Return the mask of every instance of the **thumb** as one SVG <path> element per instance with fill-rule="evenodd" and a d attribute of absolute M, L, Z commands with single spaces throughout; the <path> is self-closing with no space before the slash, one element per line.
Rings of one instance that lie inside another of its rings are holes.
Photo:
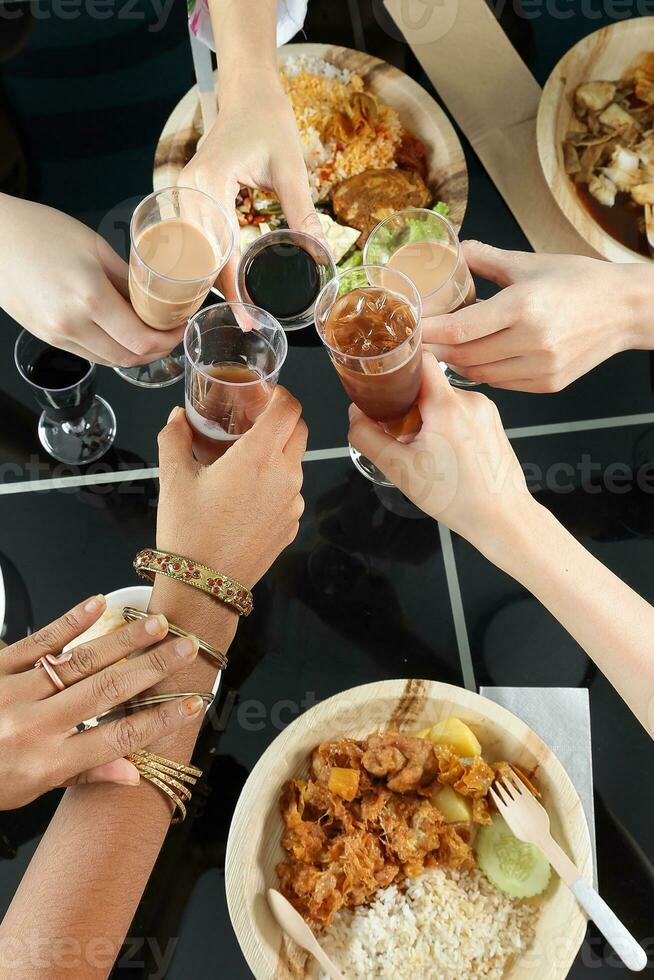
<path fill-rule="evenodd" d="M 170 414 L 166 425 L 160 432 L 158 438 L 160 477 L 165 479 L 167 472 L 174 472 L 189 467 L 195 469 L 198 465 L 194 458 L 192 449 L 193 437 L 192 431 L 183 408 L 176 406 Z"/>
<path fill-rule="evenodd" d="M 304 161 L 301 157 L 297 163 L 289 165 L 287 169 L 276 178 L 274 188 L 289 226 L 293 230 L 306 233 L 314 236 L 330 251 L 317 213 L 312 200 L 308 182 L 308 176 Z"/>
<path fill-rule="evenodd" d="M 472 273 L 497 284 L 502 287 L 509 285 L 519 278 L 524 262 L 524 258 L 528 253 L 500 249 L 488 244 L 472 240 L 461 242 L 462 251 Z"/>
<path fill-rule="evenodd" d="M 123 758 L 98 766 L 79 774 L 61 785 L 69 786 L 102 783 L 114 783 L 122 785 L 137 786 L 140 781 L 140 774 L 134 765 Z"/>

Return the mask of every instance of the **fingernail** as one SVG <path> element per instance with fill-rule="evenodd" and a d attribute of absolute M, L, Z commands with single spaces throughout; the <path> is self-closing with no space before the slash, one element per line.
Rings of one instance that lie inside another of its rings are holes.
<path fill-rule="evenodd" d="M 158 614 L 147 618 L 145 622 L 145 629 L 147 633 L 154 636 L 162 633 L 166 631 L 168 627 L 168 623 L 166 617 L 162 614 Z"/>
<path fill-rule="evenodd" d="M 202 710 L 204 706 L 204 701 L 200 696 L 196 695 L 186 699 L 180 704 L 179 709 L 183 717 L 189 718 L 198 715 Z"/>
<path fill-rule="evenodd" d="M 129 786 L 135 786 L 139 785 L 140 781 L 140 773 L 136 772 L 135 776 L 127 779 L 115 780 L 114 779 L 114 783 L 118 785 Z"/>
<path fill-rule="evenodd" d="M 175 406 L 169 414 L 167 422 L 169 423 L 173 421 L 178 415 L 181 410 L 181 406 Z"/>
<path fill-rule="evenodd" d="M 354 404 L 350 404 L 348 408 L 348 415 L 351 420 L 354 413 L 355 409 L 355 408 Z"/>
<path fill-rule="evenodd" d="M 105 599 L 102 594 L 98 594 L 87 602 L 84 607 L 84 611 L 91 613 L 99 612 L 105 606 Z"/>
<path fill-rule="evenodd" d="M 198 651 L 198 640 L 193 636 L 188 636 L 178 640 L 175 645 L 175 652 L 179 658 L 186 658 Z"/>

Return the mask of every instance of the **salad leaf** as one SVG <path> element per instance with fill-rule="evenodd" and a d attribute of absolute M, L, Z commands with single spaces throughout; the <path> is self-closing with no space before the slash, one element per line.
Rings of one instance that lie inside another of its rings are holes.
<path fill-rule="evenodd" d="M 343 276 L 339 288 L 339 295 L 342 295 L 357 287 L 358 279 L 354 271 L 363 264 L 363 252 L 360 250 L 356 250 L 339 262 L 337 266 L 339 272 L 347 270 L 351 270 L 351 274 Z"/>
<path fill-rule="evenodd" d="M 363 254 L 361 250 L 356 250 L 347 257 L 341 260 L 338 264 L 338 269 L 342 271 L 349 269 L 353 269 L 363 264 Z"/>

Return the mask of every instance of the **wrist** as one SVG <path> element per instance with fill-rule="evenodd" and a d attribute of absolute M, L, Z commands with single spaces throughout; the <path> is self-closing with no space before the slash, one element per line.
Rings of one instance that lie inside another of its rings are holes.
<path fill-rule="evenodd" d="M 624 318 L 626 336 L 623 349 L 650 350 L 654 349 L 654 269 L 647 265 L 634 263 L 619 267 L 625 287 L 623 293 L 627 314 Z"/>
<path fill-rule="evenodd" d="M 546 546 L 547 522 L 555 520 L 547 509 L 537 503 L 530 493 L 526 492 L 517 499 L 511 499 L 510 506 L 504 507 L 484 521 L 483 528 L 478 535 L 471 536 L 469 540 L 490 562 L 515 579 L 522 581 L 526 567 L 532 560 L 534 554 L 541 553 Z"/>
<path fill-rule="evenodd" d="M 284 94 L 277 63 L 276 56 L 272 59 L 267 58 L 260 53 L 255 57 L 250 58 L 248 63 L 240 62 L 230 65 L 228 61 L 219 66 L 218 77 L 218 100 L 220 109 L 227 110 L 232 106 L 236 108 L 251 107 L 253 98 L 258 99 L 262 97 L 268 99 L 275 94 Z"/>

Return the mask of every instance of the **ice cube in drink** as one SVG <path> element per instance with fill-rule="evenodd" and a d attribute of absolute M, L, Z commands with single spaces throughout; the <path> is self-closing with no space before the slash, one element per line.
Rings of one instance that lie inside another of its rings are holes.
<path fill-rule="evenodd" d="M 353 289 L 338 298 L 330 310 L 324 330 L 325 340 L 332 350 L 332 359 L 349 396 L 367 416 L 390 427 L 402 424 L 417 399 L 421 381 L 421 347 L 414 335 L 417 325 L 415 313 L 406 300 L 387 289 L 365 286 Z"/>

